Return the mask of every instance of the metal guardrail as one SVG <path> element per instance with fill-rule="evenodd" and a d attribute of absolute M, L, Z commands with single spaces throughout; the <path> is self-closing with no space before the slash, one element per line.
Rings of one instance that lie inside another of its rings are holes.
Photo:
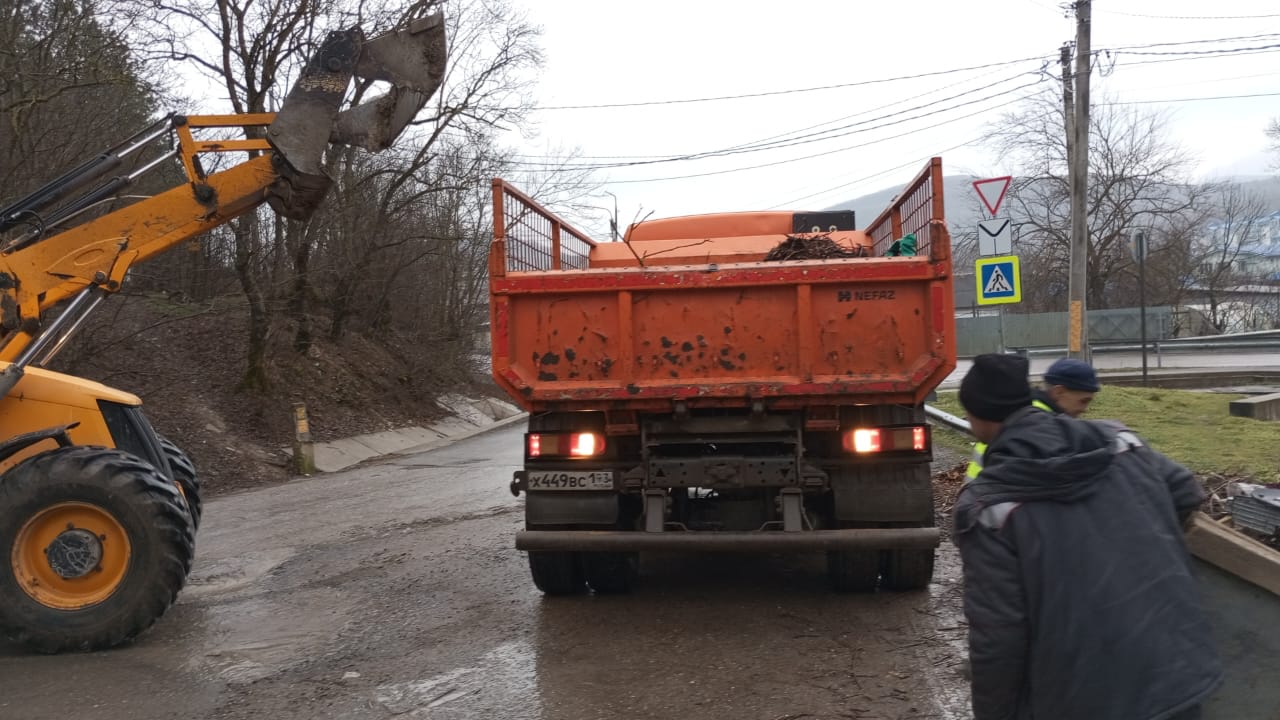
<path fill-rule="evenodd" d="M 1156 340 L 1148 340 L 1146 344 L 1148 351 L 1158 355 L 1163 352 L 1229 350 L 1259 350 L 1280 349 L 1280 329 L 1242 333 Z M 1142 352 L 1142 342 L 1129 341 L 1113 342 L 1091 343 L 1091 350 L 1096 353 L 1127 352 Z M 1028 347 L 1024 348 L 1010 348 L 1010 352 L 1017 352 L 1027 355 L 1062 355 L 1068 352 L 1065 347 Z"/>
<path fill-rule="evenodd" d="M 968 422 L 962 418 L 941 410 L 931 405 L 925 404 L 925 411 L 928 418 L 951 429 L 971 435 L 972 431 Z"/>

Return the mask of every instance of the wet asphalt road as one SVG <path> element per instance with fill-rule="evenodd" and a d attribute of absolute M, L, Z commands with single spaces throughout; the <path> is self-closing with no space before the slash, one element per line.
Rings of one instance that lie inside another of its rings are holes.
<path fill-rule="evenodd" d="M 523 555 L 511 547 L 522 520 L 522 502 L 505 489 L 519 458 L 521 426 L 512 426 L 430 452 L 394 457 L 350 471 L 217 499 L 208 504 L 191 581 L 176 605 L 154 628 L 129 647 L 109 652 L 46 657 L 0 642 L 0 720 L 65 720 L 417 718 L 798 720 L 802 718 L 958 718 L 967 716 L 967 690 L 957 671 L 965 635 L 959 611 L 958 562 L 947 545 L 929 592 L 839 596 L 828 591 L 821 556 L 645 556 L 640 589 L 627 596 L 545 598 L 532 587 Z"/>

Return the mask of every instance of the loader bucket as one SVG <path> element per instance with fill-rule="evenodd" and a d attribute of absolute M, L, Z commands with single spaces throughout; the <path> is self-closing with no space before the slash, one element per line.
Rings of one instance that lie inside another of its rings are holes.
<path fill-rule="evenodd" d="M 359 146 L 375 153 L 390 147 L 440 86 L 445 72 L 447 48 L 443 15 L 437 14 L 415 21 L 408 26 L 366 41 L 358 29 L 330 33 L 319 52 L 307 64 L 268 130 L 267 138 L 273 148 L 280 179 L 269 191 L 271 205 L 279 214 L 296 219 L 309 218 L 332 185 L 323 168 L 324 149 L 331 143 Z M 390 92 L 346 110 L 340 108 L 352 78 L 391 83 Z"/>

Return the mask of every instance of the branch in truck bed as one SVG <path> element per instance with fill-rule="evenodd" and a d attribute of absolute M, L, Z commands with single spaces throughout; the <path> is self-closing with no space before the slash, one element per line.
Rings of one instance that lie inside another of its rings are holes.
<path fill-rule="evenodd" d="M 789 235 L 784 241 L 772 249 L 765 257 L 764 261 L 778 261 L 867 257 L 866 247 L 861 246 L 851 248 L 840 245 L 827 236 L 803 237 Z"/>

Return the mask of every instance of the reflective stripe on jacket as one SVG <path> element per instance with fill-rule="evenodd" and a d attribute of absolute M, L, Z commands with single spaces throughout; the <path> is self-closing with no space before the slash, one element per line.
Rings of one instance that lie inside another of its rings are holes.
<path fill-rule="evenodd" d="M 984 456 L 987 448 L 987 444 L 979 442 L 974 443 L 971 459 L 966 468 L 965 477 L 965 481 L 968 482 L 976 478 L 982 469 Z M 1052 413 L 1056 412 L 1053 407 L 1039 399 L 1034 399 L 1031 404 L 1032 407 L 1046 412 Z"/>

